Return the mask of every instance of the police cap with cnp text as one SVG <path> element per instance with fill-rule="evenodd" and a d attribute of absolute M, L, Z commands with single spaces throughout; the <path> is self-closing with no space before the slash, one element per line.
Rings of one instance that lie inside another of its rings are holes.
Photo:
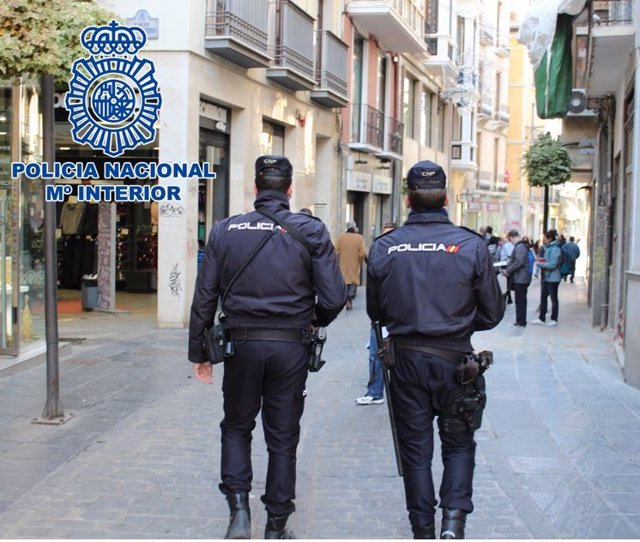
<path fill-rule="evenodd" d="M 410 170 L 407 175 L 407 185 L 410 190 L 439 189 L 444 189 L 446 185 L 446 176 L 441 166 L 429 160 L 417 162 Z"/>
<path fill-rule="evenodd" d="M 255 173 L 256 177 L 292 177 L 292 167 L 290 162 L 287 157 L 275 155 L 263 155 L 256 160 L 255 167 Z"/>

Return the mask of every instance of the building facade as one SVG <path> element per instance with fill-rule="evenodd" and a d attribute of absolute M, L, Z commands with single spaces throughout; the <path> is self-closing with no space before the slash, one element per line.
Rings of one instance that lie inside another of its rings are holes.
<path fill-rule="evenodd" d="M 588 1 L 582 12 L 574 21 L 574 40 L 573 55 L 575 88 L 564 125 L 566 140 L 576 140 L 575 133 L 579 132 L 591 139 L 594 152 L 592 169 L 588 171 L 592 181 L 589 186 L 591 214 L 589 240 L 589 301 L 592 324 L 611 332 L 621 366 L 628 383 L 640 389 L 640 338 L 632 332 L 640 323 L 640 189 L 640 102 L 635 95 L 640 74 L 640 49 L 638 27 L 640 19 L 640 3 L 630 0 Z"/>
<path fill-rule="evenodd" d="M 342 40 L 342 15 L 337 1 L 267 2 L 260 0 L 198 0 L 186 3 L 177 11 L 174 3 L 143 0 L 135 3 L 113 0 L 102 3 L 130 23 L 147 25 L 152 30 L 143 54 L 154 61 L 163 99 L 157 149 L 158 160 L 165 162 L 196 161 L 209 162 L 217 175 L 216 181 L 167 179 L 165 183 L 180 185 L 183 197 L 179 207 L 160 205 L 158 220 L 157 302 L 158 324 L 162 327 L 183 327 L 188 323 L 189 309 L 196 277 L 198 240 L 205 240 L 214 222 L 227 216 L 248 211 L 252 207 L 255 158 L 262 154 L 285 154 L 292 161 L 295 179 L 291 210 L 309 207 L 335 233 L 342 201 L 335 187 L 342 163 L 338 149 L 341 131 L 340 108 L 347 104 L 348 46 Z"/>
<path fill-rule="evenodd" d="M 418 160 L 431 159 L 448 168 L 453 126 L 460 124 L 456 104 L 446 98 L 446 89 L 455 83 L 458 52 L 456 2 L 390 1 L 330 0 L 264 2 L 260 0 L 197 0 L 177 14 L 169 2 L 139 1 L 133 10 L 128 2 L 111 0 L 103 4 L 134 24 L 142 17 L 156 32 L 143 53 L 154 61 L 163 99 L 157 151 L 159 161 L 210 160 L 218 176 L 215 182 L 167 180 L 181 185 L 185 197 L 179 210 L 160 208 L 158 223 L 157 289 L 159 326 L 186 326 L 196 272 L 197 240 L 205 238 L 214 220 L 250 209 L 253 199 L 253 162 L 262 153 L 286 154 L 293 163 L 295 180 L 292 211 L 306 206 L 325 222 L 334 237 L 351 221 L 355 221 L 369 246 L 386 221 L 402 221 L 407 214 L 402 205 L 402 182 L 405 170 Z M 434 9 L 439 23 L 428 28 L 426 21 Z M 450 184 L 450 202 L 457 202 L 456 184 Z M 451 66 L 438 65 L 440 51 Z M 433 55 L 428 50 L 434 40 L 439 48 Z M 455 219 L 458 205 L 450 205 Z"/>
<path fill-rule="evenodd" d="M 123 159 L 168 162 L 207 162 L 218 177 L 214 180 L 164 179 L 155 182 L 180 186 L 182 199 L 179 203 L 141 204 L 104 204 L 87 207 L 101 227 L 87 236 L 85 231 L 62 231 L 59 245 L 63 283 L 77 289 L 82 273 L 108 276 L 118 290 L 157 291 L 157 320 L 160 327 L 186 327 L 197 271 L 197 249 L 217 220 L 252 209 L 255 158 L 267 153 L 288 155 L 294 169 L 293 212 L 306 207 L 325 222 L 333 237 L 343 231 L 347 222 L 355 220 L 369 246 L 386 221 L 402 222 L 408 213 L 403 205 L 403 179 L 409 167 L 419 160 L 432 159 L 449 171 L 449 210 L 453 221 L 475 227 L 489 223 L 501 229 L 504 193 L 506 105 L 508 59 L 502 34 L 509 18 L 505 0 L 195 0 L 177 6 L 167 0 L 99 0 L 120 22 L 144 27 L 148 40 L 138 55 L 153 61 L 162 99 L 157 140 L 124 155 Z M 58 87 L 56 97 L 56 159 L 83 162 L 105 158 L 72 140 L 63 98 L 67 88 Z M 29 317 L 19 296 L 17 240 L 3 280 L 4 300 L 11 298 L 11 320 L 2 323 L 16 338 L 12 322 Z M 1 191 L 4 231 L 9 232 L 7 215 L 16 209 L 18 199 L 3 167 Z M 30 155 L 16 156 L 16 144 L 2 147 L 12 159 L 38 159 L 39 132 L 30 131 Z M 40 236 L 38 198 L 29 195 L 35 206 L 12 221 L 13 228 L 29 216 Z M 495 83 L 490 119 L 482 117 L 482 93 L 489 81 Z M 103 274 L 80 254 L 96 252 L 99 260 L 109 262 Z M 39 125 L 39 117 L 28 112 L 21 126 Z M 58 207 L 76 209 L 73 193 Z M 490 13 L 492 32 L 483 31 L 483 17 Z M 0 106 L 0 124 L 3 108 L 15 98 L 9 92 Z M 34 323 L 39 313 L 30 294 Z M 64 180 L 65 184 L 79 185 L 81 180 Z M 108 307 L 115 308 L 115 299 L 109 299 Z"/>
<path fill-rule="evenodd" d="M 507 131 L 506 156 L 507 198 L 505 202 L 505 225 L 510 229 L 515 229 L 537 241 L 543 228 L 543 188 L 529 186 L 522 165 L 523 156 L 529 146 L 534 143 L 537 135 L 545 130 L 545 122 L 538 117 L 536 109 L 534 75 L 533 69 L 529 60 L 526 47 L 518 43 L 516 38 L 525 6 L 520 6 L 520 9 L 512 12 L 510 28 L 511 34 L 510 40 L 509 103 L 510 122 Z"/>

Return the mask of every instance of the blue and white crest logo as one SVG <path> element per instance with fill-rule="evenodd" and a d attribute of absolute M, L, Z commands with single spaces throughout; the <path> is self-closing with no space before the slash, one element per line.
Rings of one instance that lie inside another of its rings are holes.
<path fill-rule="evenodd" d="M 112 21 L 106 26 L 88 26 L 82 33 L 80 39 L 83 47 L 91 53 L 90 57 L 76 60 L 73 65 L 71 79 L 65 101 L 72 127 L 71 135 L 77 143 L 86 144 L 113 157 L 121 155 L 127 150 L 154 141 L 156 133 L 156 125 L 162 100 L 154 74 L 155 69 L 151 61 L 139 58 L 135 55 L 145 44 L 147 39 L 144 31 L 140 27 L 119 25 L 116 21 Z"/>

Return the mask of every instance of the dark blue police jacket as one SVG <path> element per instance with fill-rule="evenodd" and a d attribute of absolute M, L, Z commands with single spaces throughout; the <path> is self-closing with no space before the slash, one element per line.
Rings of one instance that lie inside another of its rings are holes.
<path fill-rule="evenodd" d="M 310 246 L 311 250 L 288 234 L 270 219 L 255 211 L 225 219 L 215 224 L 210 233 L 202 266 L 198 275 L 191 309 L 189 333 L 189 360 L 193 362 L 207 361 L 202 343 L 204 331 L 212 325 L 218 302 L 230 280 L 245 260 L 264 237 L 269 235 L 274 227 L 277 231 L 233 284 L 222 308 L 229 328 L 304 329 L 312 323 L 325 327 L 340 313 L 346 301 L 346 289 L 328 231 L 320 219 L 300 213 L 290 213 L 288 196 L 278 191 L 264 190 L 258 193 L 254 206 L 264 208 L 288 224 L 295 226 Z"/>
<path fill-rule="evenodd" d="M 437 348 L 467 352 L 472 350 L 471 337 L 474 331 L 492 329 L 502 320 L 505 305 L 484 238 L 468 229 L 456 226 L 449 221 L 445 210 L 426 212 L 412 212 L 404 225 L 377 238 L 370 249 L 367 276 L 367 311 L 371 319 L 381 321 L 388 329 L 391 336 L 409 336 L 420 338 L 422 342 Z"/>

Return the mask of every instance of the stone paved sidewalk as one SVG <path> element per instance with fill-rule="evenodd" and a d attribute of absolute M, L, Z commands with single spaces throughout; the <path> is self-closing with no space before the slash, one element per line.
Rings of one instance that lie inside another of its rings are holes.
<path fill-rule="evenodd" d="M 76 416 L 60 428 L 29 423 L 42 412 L 45 384 L 44 367 L 36 367 L 0 379 L 0 538 L 218 538 L 224 535 L 229 511 L 218 489 L 221 370 L 216 366 L 214 386 L 207 387 L 193 380 L 186 359 L 186 330 L 158 330 L 147 316 L 91 314 L 61 324 L 61 336 L 86 338 L 61 365 L 63 407 Z M 513 328 L 514 308 L 509 306 L 503 323 L 497 329 L 475 335 L 476 349 L 493 349 L 497 362 L 487 374 L 489 402 L 478 441 L 474 499 L 476 510 L 468 520 L 468 538 L 640 538 L 640 391 L 625 385 L 608 335 L 588 326 L 584 284 L 561 284 L 560 326 Z M 410 538 L 401 480 L 396 474 L 386 405 L 357 406 L 354 399 L 363 394 L 366 384 L 368 323 L 361 293 L 352 312 L 343 312 L 330 328 L 325 358 L 329 361 L 320 373 L 310 375 L 298 461 L 298 507 L 289 524 L 300 538 Z M 255 538 L 261 538 L 265 514 L 259 499 L 264 487 L 266 452 L 259 424 L 254 435 L 254 487 L 251 498 Z M 530 305 L 537 306 L 538 282 L 531 287 Z M 433 475 L 440 475 L 441 467 L 437 452 Z"/>

